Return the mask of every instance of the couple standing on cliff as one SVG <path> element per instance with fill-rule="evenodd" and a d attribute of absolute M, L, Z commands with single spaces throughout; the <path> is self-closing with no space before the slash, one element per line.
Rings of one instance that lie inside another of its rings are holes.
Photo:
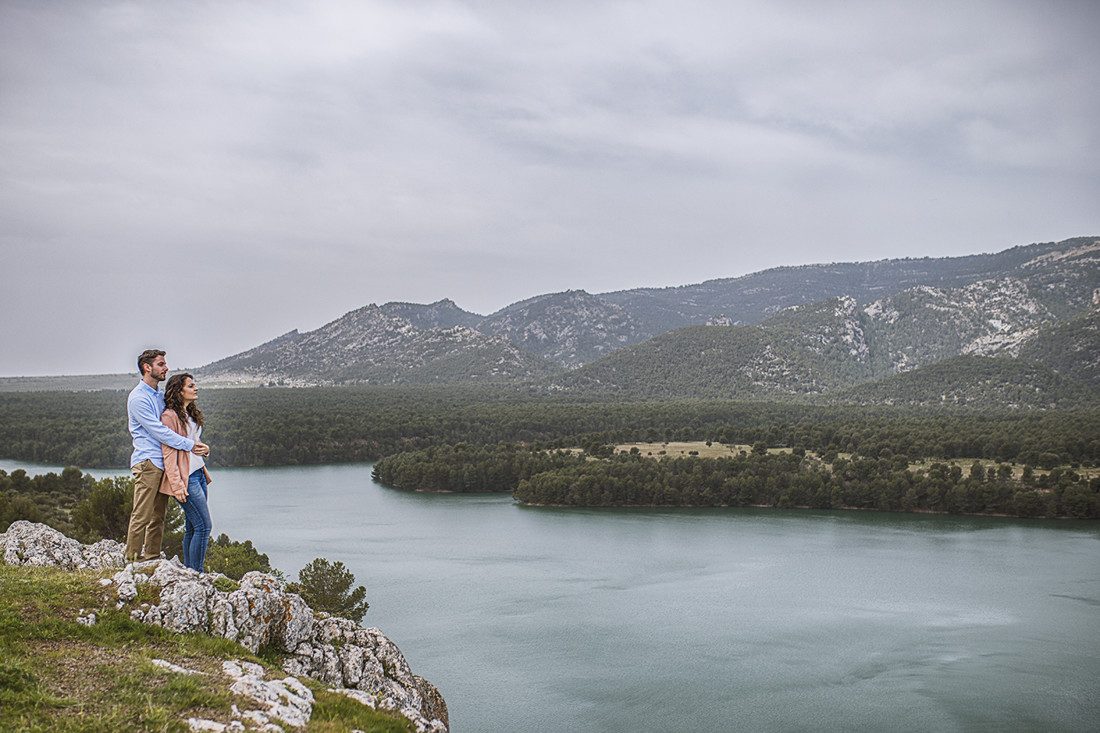
<path fill-rule="evenodd" d="M 125 553 L 128 561 L 152 560 L 160 556 L 168 498 L 175 498 L 185 513 L 185 529 L 182 554 L 185 566 L 203 572 L 208 539 L 212 528 L 207 499 L 207 486 L 211 480 L 203 458 L 209 455 L 209 447 L 200 441 L 204 417 L 196 405 L 197 389 L 192 375 L 184 373 L 174 375 L 168 380 L 163 394 L 158 387 L 168 374 L 165 350 L 149 349 L 140 354 L 137 362 L 141 380 L 130 393 L 127 402 L 128 427 L 133 440 L 131 468 L 134 478 L 133 508 L 129 524 Z"/>

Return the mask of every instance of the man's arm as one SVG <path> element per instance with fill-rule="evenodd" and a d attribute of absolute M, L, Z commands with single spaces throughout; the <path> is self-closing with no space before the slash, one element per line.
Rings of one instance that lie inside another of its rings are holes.
<path fill-rule="evenodd" d="M 161 422 L 160 415 L 156 414 L 156 404 L 147 399 L 137 399 L 132 402 L 130 408 L 133 418 L 156 440 L 173 448 L 190 452 L 195 446 L 195 441 L 180 435 L 166 426 Z"/>

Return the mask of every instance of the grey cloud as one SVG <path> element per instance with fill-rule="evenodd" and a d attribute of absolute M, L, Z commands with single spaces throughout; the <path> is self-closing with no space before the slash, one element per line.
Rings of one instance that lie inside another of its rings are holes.
<path fill-rule="evenodd" d="M 1100 191 L 1097 6 L 1090 2 L 994 2 L 956 3 L 639 1 L 635 2 L 239 2 L 219 3 L 1 2 L 0 11 L 0 247 L 13 284 L 0 295 L 3 320 L 0 374 L 49 373 L 62 361 L 69 371 L 128 371 L 134 346 L 165 332 L 160 320 L 180 314 L 173 301 L 152 319 L 135 307 L 179 271 L 193 291 L 185 310 L 196 324 L 174 338 L 178 364 L 196 365 L 241 350 L 292 328 L 311 328 L 370 301 L 451 299 L 483 314 L 530 295 L 569 288 L 602 290 L 691 282 L 810 261 L 960 254 L 1097 232 Z M 47 288 L 58 296 L 36 313 L 23 307 Z"/>

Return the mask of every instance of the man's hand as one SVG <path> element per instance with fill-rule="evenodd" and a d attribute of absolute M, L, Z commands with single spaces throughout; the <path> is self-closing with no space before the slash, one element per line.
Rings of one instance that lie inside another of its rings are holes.
<path fill-rule="evenodd" d="M 208 456 L 210 452 L 209 446 L 196 440 L 194 446 L 191 452 L 199 456 Z"/>

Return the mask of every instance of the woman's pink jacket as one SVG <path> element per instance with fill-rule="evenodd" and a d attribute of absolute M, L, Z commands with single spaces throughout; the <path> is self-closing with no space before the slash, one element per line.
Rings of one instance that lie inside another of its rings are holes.
<path fill-rule="evenodd" d="M 170 495 L 182 501 L 186 498 L 189 473 L 190 452 L 172 448 L 162 443 L 162 449 L 165 469 L 158 492 Z M 168 409 L 163 412 L 161 418 L 162 423 L 177 433 L 186 437 L 186 427 L 182 424 L 174 410 Z M 204 464 L 203 470 L 208 483 L 213 482 Z"/>

